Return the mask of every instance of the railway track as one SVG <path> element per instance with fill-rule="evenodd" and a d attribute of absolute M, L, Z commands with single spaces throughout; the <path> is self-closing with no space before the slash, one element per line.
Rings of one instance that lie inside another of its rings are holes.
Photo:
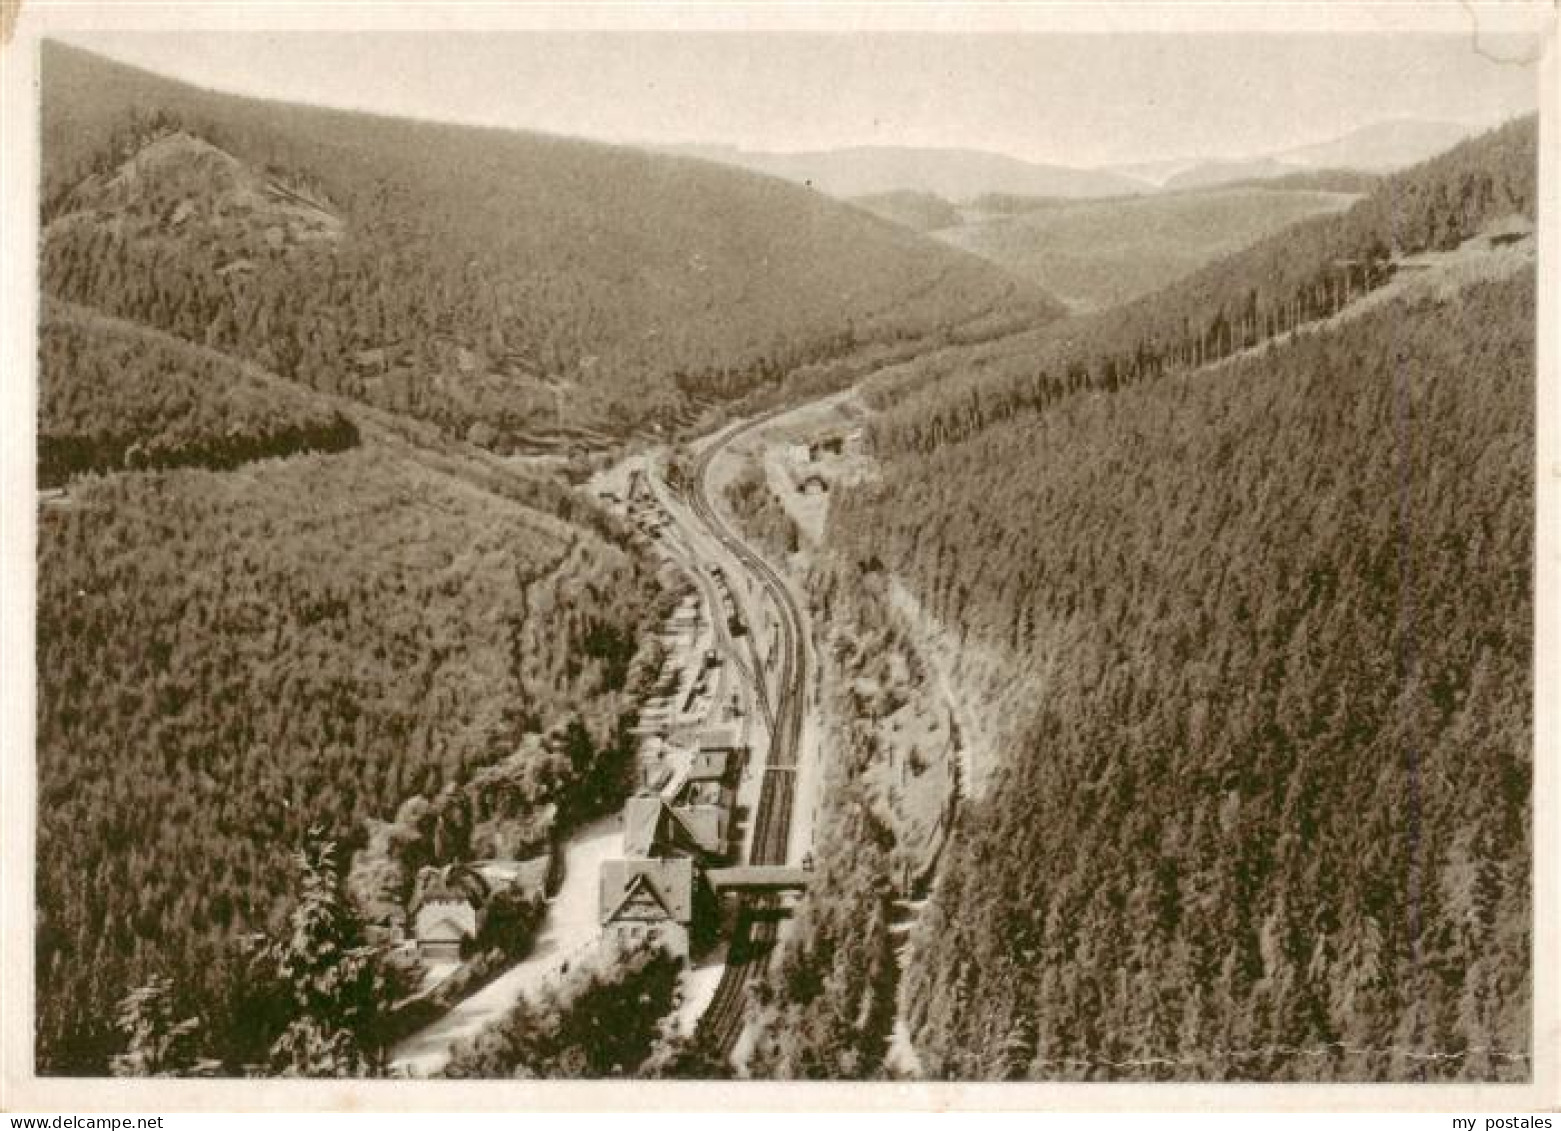
<path fill-rule="evenodd" d="M 702 452 L 695 466 L 688 498 L 697 517 L 748 573 L 756 578 L 777 610 L 780 631 L 779 670 L 764 776 L 755 813 L 749 860 L 751 864 L 785 864 L 787 856 L 798 753 L 804 715 L 807 659 L 800 612 L 780 574 L 725 523 L 711 504 L 707 481 L 709 468 L 717 454 L 739 436 L 768 422 L 777 412 L 771 412 L 736 428 Z M 699 1026 L 698 1037 L 729 1058 L 742 1031 L 749 987 L 762 969 L 777 936 L 777 925 L 769 914 L 777 897 L 769 895 L 742 895 L 738 906 L 725 971 Z M 761 699 L 766 699 L 765 674 L 756 659 L 755 678 Z"/>
<path fill-rule="evenodd" d="M 722 605 L 720 589 L 708 571 L 699 565 L 699 556 L 691 541 L 674 526 L 665 536 L 671 544 L 680 547 L 685 566 L 710 611 L 718 648 L 731 658 L 732 665 L 740 676 L 753 684 L 758 711 L 768 730 L 774 731 L 775 719 L 763 673 L 761 662 L 754 646 L 752 634 L 748 634 L 747 643 L 748 661 L 744 659 L 742 650 L 721 613 Z M 688 502 L 698 515 L 697 504 L 692 492 L 681 491 L 675 492 Z"/>

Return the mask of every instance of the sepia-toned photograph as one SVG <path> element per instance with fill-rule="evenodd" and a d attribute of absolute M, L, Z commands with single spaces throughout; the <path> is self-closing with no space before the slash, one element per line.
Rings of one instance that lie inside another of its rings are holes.
<path fill-rule="evenodd" d="M 32 624 L 6 627 L 19 719 L 7 719 L 7 1037 L 9 1078 L 265 1080 L 718 1081 L 727 1104 L 768 1082 L 1554 1086 L 1554 1047 L 1536 1025 L 1536 846 L 1555 837 L 1536 817 L 1537 432 L 1544 279 L 1555 11 L 1538 6 L 1326 26 L 1044 22 L 983 23 L 951 3 L 934 26 L 728 18 L 305 27 L 251 20 L 101 26 L 23 7 L 7 55 L 7 125 L 25 119 L 36 161 L 25 201 L 6 191 L 7 257 L 36 298 L 7 291 L 6 416 L 26 442 L 7 487 L 7 558 Z"/>

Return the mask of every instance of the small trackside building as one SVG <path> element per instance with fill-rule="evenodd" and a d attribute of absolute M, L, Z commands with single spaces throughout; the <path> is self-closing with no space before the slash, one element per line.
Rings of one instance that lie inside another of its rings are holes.
<path fill-rule="evenodd" d="M 729 811 L 735 807 L 737 791 L 737 762 L 730 747 L 703 746 L 692 754 L 689 767 L 677 791 L 677 805 L 687 807 L 716 807 Z"/>

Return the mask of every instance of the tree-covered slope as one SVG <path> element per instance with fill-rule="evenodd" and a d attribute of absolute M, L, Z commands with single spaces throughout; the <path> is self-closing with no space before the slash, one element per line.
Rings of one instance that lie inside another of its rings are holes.
<path fill-rule="evenodd" d="M 911 1034 L 930 1073 L 958 1077 L 1281 1079 L 1525 1078 L 1528 1074 L 1533 490 L 1534 279 L 1526 272 L 1451 293 L 1395 301 L 1223 366 L 1096 394 L 1076 393 L 928 450 L 896 454 L 878 487 L 844 493 L 831 517 L 831 536 L 866 569 L 884 568 L 908 582 L 934 620 L 965 652 L 994 658 L 967 692 L 1028 704 L 1005 721 L 1005 756 L 979 801 L 966 809 L 906 972 Z"/>
<path fill-rule="evenodd" d="M 1029 279 L 1081 310 L 1109 307 L 1160 288 L 1211 261 L 1245 247 L 1304 218 L 1342 210 L 1353 198 L 1336 193 L 1251 187 L 1083 202 L 1057 202 L 1018 213 L 976 218 L 957 226 L 944 225 L 937 238 L 987 259 Z"/>
<path fill-rule="evenodd" d="M 67 498 L 40 506 L 38 566 L 38 1055 L 44 1071 L 101 1071 L 119 1043 L 112 1029 L 116 1003 L 155 973 L 175 978 L 181 1008 L 200 1017 L 211 1056 L 241 1056 L 247 1022 L 229 1016 L 238 939 L 273 919 L 286 885 L 285 861 L 313 824 L 355 841 L 366 817 L 386 817 L 413 794 L 429 795 L 516 751 L 524 734 L 581 719 L 600 750 L 612 745 L 628 702 L 622 641 L 633 642 L 651 614 L 652 583 L 638 565 L 610 543 L 377 442 L 338 455 L 301 455 L 218 471 L 187 469 L 76 479 Z"/>
<path fill-rule="evenodd" d="M 880 452 L 929 451 L 1018 415 L 1029 414 L 1082 389 L 1112 390 L 1174 375 L 1309 326 L 1392 280 L 1404 256 L 1447 251 L 1516 216 L 1533 222 L 1537 211 L 1537 120 L 1530 115 L 1462 143 L 1435 159 L 1390 177 L 1344 213 L 1303 220 L 1163 288 L 1119 306 L 977 347 L 932 354 L 883 375 L 870 389 L 874 406 L 883 410 L 873 424 L 874 441 Z"/>
<path fill-rule="evenodd" d="M 933 193 L 900 190 L 851 198 L 850 203 L 884 219 L 916 231 L 929 232 L 957 226 L 961 223 L 961 210 L 953 203 Z"/>
<path fill-rule="evenodd" d="M 268 382 L 224 357 L 46 298 L 39 326 L 39 481 L 49 487 L 83 472 L 195 465 L 217 468 L 234 466 L 253 459 L 310 450 L 329 451 L 352 447 L 359 439 L 357 427 L 343 414 L 278 381 Z"/>
<path fill-rule="evenodd" d="M 996 311 L 1034 318 L 1055 313 L 1055 306 L 1005 272 L 797 186 L 708 163 L 543 135 L 425 123 L 265 102 L 203 91 L 54 44 L 43 55 L 43 287 L 48 292 L 232 352 L 309 385 L 437 422 L 447 430 L 503 449 L 582 428 L 615 432 L 681 420 L 712 399 L 741 395 L 800 363 L 869 343 L 934 334 Z"/>

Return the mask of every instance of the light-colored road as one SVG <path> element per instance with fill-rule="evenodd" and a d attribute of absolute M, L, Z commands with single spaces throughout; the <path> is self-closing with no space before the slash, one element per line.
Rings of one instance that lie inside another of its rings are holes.
<path fill-rule="evenodd" d="M 601 933 L 597 919 L 598 879 L 602 862 L 622 855 L 621 817 L 615 815 L 580 829 L 565 847 L 565 873 L 559 891 L 550 902 L 546 919 L 530 955 L 474 994 L 459 1002 L 448 1014 L 392 1049 L 391 1073 L 425 1077 L 439 1072 L 447 1062 L 456 1043 L 474 1038 L 483 1028 L 503 1017 L 523 995 L 534 994 L 544 985 L 556 981 L 565 963 L 578 958 L 597 943 Z"/>

